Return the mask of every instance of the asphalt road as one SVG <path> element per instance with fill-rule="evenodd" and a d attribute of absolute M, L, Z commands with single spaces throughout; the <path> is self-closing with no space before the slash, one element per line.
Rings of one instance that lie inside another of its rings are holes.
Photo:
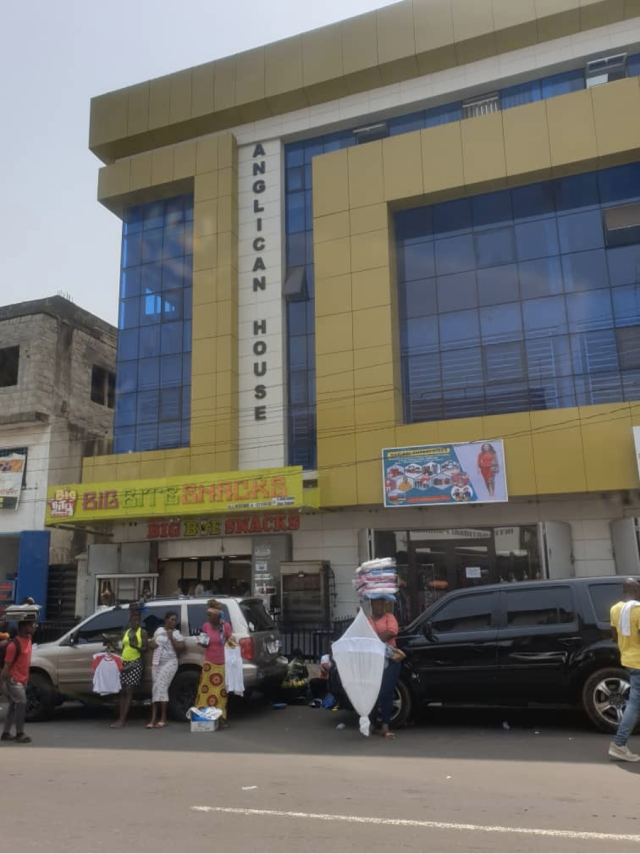
<path fill-rule="evenodd" d="M 475 852 L 640 851 L 639 767 L 608 762 L 607 737 L 589 730 L 580 717 L 551 713 L 441 712 L 417 726 L 401 731 L 393 742 L 359 736 L 353 715 L 292 706 L 279 711 L 255 702 L 234 711 L 229 731 L 191 735 L 187 725 L 172 724 L 164 730 L 146 731 L 144 709 L 138 709 L 124 731 L 109 730 L 110 714 L 67 707 L 53 721 L 28 727 L 33 745 L 0 744 L 0 765 L 3 780 L 0 851 L 136 852 L 409 851 Z"/>

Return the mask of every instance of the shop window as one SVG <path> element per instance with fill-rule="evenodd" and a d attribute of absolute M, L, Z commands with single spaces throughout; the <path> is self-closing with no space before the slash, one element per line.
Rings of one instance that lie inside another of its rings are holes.
<path fill-rule="evenodd" d="M 14 386 L 18 384 L 19 359 L 19 346 L 0 348 L 0 388 Z"/>
<path fill-rule="evenodd" d="M 575 618 L 570 587 L 556 587 L 541 587 L 510 590 L 506 592 L 507 624 L 510 628 L 538 627 L 572 623 Z"/>
<path fill-rule="evenodd" d="M 462 596 L 445 605 L 442 609 L 438 611 L 432 623 L 433 630 L 436 634 L 458 632 L 466 632 L 485 631 L 491 629 L 492 615 L 495 604 L 495 593 L 484 593 L 471 596 Z"/>
<path fill-rule="evenodd" d="M 113 409 L 115 404 L 115 374 L 108 370 L 99 366 L 93 366 L 92 370 L 91 387 L 91 400 L 96 403 Z"/>

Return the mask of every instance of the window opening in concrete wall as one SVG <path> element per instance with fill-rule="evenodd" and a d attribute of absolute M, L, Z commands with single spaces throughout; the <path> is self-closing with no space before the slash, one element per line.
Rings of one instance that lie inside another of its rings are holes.
<path fill-rule="evenodd" d="M 19 355 L 19 346 L 0 348 L 0 388 L 14 386 L 18 384 Z"/>
<path fill-rule="evenodd" d="M 91 401 L 110 408 L 114 408 L 115 398 L 115 374 L 99 366 L 93 366 L 92 370 L 91 393 Z"/>

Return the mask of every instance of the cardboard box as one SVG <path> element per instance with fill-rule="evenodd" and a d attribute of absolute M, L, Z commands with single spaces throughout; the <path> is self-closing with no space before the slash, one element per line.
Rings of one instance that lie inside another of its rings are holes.
<path fill-rule="evenodd" d="M 219 722 L 218 720 L 213 721 L 211 720 L 192 720 L 190 722 L 190 730 L 192 733 L 207 732 L 217 731 Z"/>

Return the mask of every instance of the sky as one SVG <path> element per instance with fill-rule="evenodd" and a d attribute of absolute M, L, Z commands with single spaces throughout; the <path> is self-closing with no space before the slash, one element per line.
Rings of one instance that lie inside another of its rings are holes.
<path fill-rule="evenodd" d="M 109 0 L 108 4 L 89 0 L 24 0 L 3 4 L 3 32 L 0 38 L 0 78 L 2 82 L 2 117 L 0 138 L 1 188 L 4 201 L 0 208 L 0 305 L 63 293 L 78 305 L 115 324 L 117 316 L 121 222 L 96 201 L 98 168 L 102 163 L 88 150 L 89 108 L 93 96 L 251 48 L 390 4 L 391 0 L 267 0 L 180 0 Z"/>

